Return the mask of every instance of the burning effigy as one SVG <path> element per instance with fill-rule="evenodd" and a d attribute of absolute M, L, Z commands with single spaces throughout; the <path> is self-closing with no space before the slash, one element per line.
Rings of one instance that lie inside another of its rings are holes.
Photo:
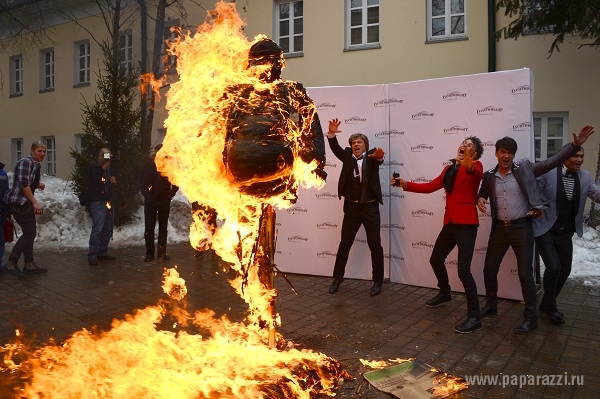
<path fill-rule="evenodd" d="M 262 36 L 250 41 L 242 34 L 243 23 L 233 4 L 219 2 L 196 32 L 182 32 L 179 40 L 170 46 L 169 53 L 177 58 L 177 82 L 168 82 L 166 136 L 156 158 L 157 168 L 192 201 L 217 213 L 221 222 L 217 228 L 207 226 L 206 219 L 196 214 L 190 230 L 190 243 L 196 248 L 208 243 L 222 259 L 238 272 L 230 284 L 249 306 L 244 323 L 230 322 L 225 315 L 217 319 L 210 309 L 190 314 L 180 303 L 188 291 L 176 269 L 165 269 L 162 289 L 170 297 L 113 323 L 107 332 L 78 331 L 61 344 L 53 342 L 35 350 L 17 340 L 0 348 L 1 357 L 0 372 L 12 376 L 15 397 L 42 398 L 310 398 L 319 395 L 335 396 L 335 389 L 344 378 L 351 378 L 336 360 L 323 354 L 290 346 L 275 329 L 281 322 L 273 304 L 278 292 L 273 288 L 274 220 L 274 208 L 287 208 L 296 202 L 299 188 L 323 187 L 325 177 L 323 169 L 325 162 L 324 140 L 315 107 L 300 83 L 282 81 L 279 75 L 285 63 L 282 53 L 276 44 Z M 167 313 L 176 318 L 179 326 L 194 326 L 203 333 L 193 334 L 189 330 L 163 331 L 157 328 Z"/>

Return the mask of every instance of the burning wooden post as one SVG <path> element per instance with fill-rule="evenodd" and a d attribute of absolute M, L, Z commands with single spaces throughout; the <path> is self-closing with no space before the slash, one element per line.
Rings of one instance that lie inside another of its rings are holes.
<path fill-rule="evenodd" d="M 274 264 L 275 242 L 275 229 L 276 215 L 273 206 L 269 205 L 263 205 L 258 236 L 258 255 L 256 259 L 256 263 L 258 267 L 258 277 L 261 284 L 268 290 L 274 290 Z M 272 297 L 269 302 L 269 312 L 271 317 L 268 323 L 269 335 L 268 344 L 269 348 L 276 348 L 276 339 L 275 320 L 276 316 L 275 305 L 275 301 L 276 297 Z"/>

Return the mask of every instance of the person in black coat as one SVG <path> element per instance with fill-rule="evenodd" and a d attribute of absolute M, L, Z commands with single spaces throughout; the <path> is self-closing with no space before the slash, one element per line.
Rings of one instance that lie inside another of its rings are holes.
<path fill-rule="evenodd" d="M 156 153 L 162 148 L 162 143 L 155 146 L 151 159 L 147 160 L 142 167 L 140 179 L 140 190 L 144 198 L 144 207 L 145 229 L 144 234 L 146 249 L 144 261 L 147 262 L 154 260 L 155 246 L 155 226 L 158 219 L 158 247 L 156 254 L 158 259 L 170 260 L 170 256 L 166 253 L 167 235 L 167 225 L 170 212 L 170 206 L 171 200 L 177 192 L 179 188 L 171 184 L 168 179 L 160 174 L 157 169 L 154 161 Z"/>
<path fill-rule="evenodd" d="M 338 197 L 344 197 L 344 216 L 341 231 L 341 239 L 336 257 L 333 275 L 334 279 L 329 290 L 330 295 L 336 293 L 343 279 L 348 256 L 355 237 L 361 225 L 365 227 L 368 245 L 371 252 L 373 285 L 370 296 L 380 295 L 384 276 L 384 254 L 380 234 L 380 219 L 379 204 L 383 204 L 379 173 L 379 166 L 384 162 L 385 151 L 379 147 L 369 150 L 369 140 L 364 134 L 358 133 L 352 134 L 348 140 L 350 147 L 343 148 L 339 145 L 336 134 L 340 133 L 339 126 L 341 122 L 337 118 L 329 121 L 329 127 L 327 136 L 330 148 L 336 157 L 343 162 L 342 168 L 338 184 Z"/>

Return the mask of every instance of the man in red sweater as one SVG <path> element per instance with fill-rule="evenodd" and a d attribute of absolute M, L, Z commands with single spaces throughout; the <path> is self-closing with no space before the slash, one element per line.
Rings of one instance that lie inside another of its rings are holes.
<path fill-rule="evenodd" d="M 455 327 L 455 331 L 461 333 L 468 333 L 481 328 L 480 313 L 476 284 L 470 270 L 479 222 L 476 205 L 476 197 L 483 174 L 483 167 L 479 159 L 483 152 L 483 147 L 480 139 L 473 136 L 465 139 L 458 148 L 456 156 L 443 170 L 438 177 L 427 183 L 416 183 L 407 181 L 401 178 L 392 178 L 391 182 L 392 186 L 402 187 L 406 191 L 421 193 L 431 193 L 443 188 L 446 192 L 446 204 L 444 218 L 444 225 L 436 240 L 430 260 L 431 265 L 437 279 L 440 290 L 436 296 L 426 302 L 426 306 L 435 307 L 443 303 L 451 301 L 451 292 L 445 260 L 454 247 L 458 246 L 458 275 L 463 285 L 467 302 L 467 319 Z"/>

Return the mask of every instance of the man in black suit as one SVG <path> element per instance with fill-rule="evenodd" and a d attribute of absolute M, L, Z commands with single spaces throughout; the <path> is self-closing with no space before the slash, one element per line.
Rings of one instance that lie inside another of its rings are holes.
<path fill-rule="evenodd" d="M 361 225 L 365 227 L 368 245 L 371 252 L 373 286 L 369 295 L 374 296 L 381 294 L 384 273 L 384 254 L 380 234 L 380 221 L 379 204 L 383 204 L 379 175 L 379 166 L 383 163 L 385 152 L 379 147 L 369 150 L 369 140 L 364 134 L 356 133 L 350 136 L 348 140 L 350 147 L 342 148 L 337 141 L 336 134 L 340 133 L 339 126 L 341 122 L 337 118 L 329 121 L 328 138 L 329 145 L 334 155 L 343 162 L 342 168 L 338 184 L 338 197 L 344 197 L 344 215 L 341 232 L 341 239 L 336 257 L 333 275 L 334 279 L 329 289 L 330 294 L 336 293 L 343 279 L 348 256 L 355 237 Z"/>

